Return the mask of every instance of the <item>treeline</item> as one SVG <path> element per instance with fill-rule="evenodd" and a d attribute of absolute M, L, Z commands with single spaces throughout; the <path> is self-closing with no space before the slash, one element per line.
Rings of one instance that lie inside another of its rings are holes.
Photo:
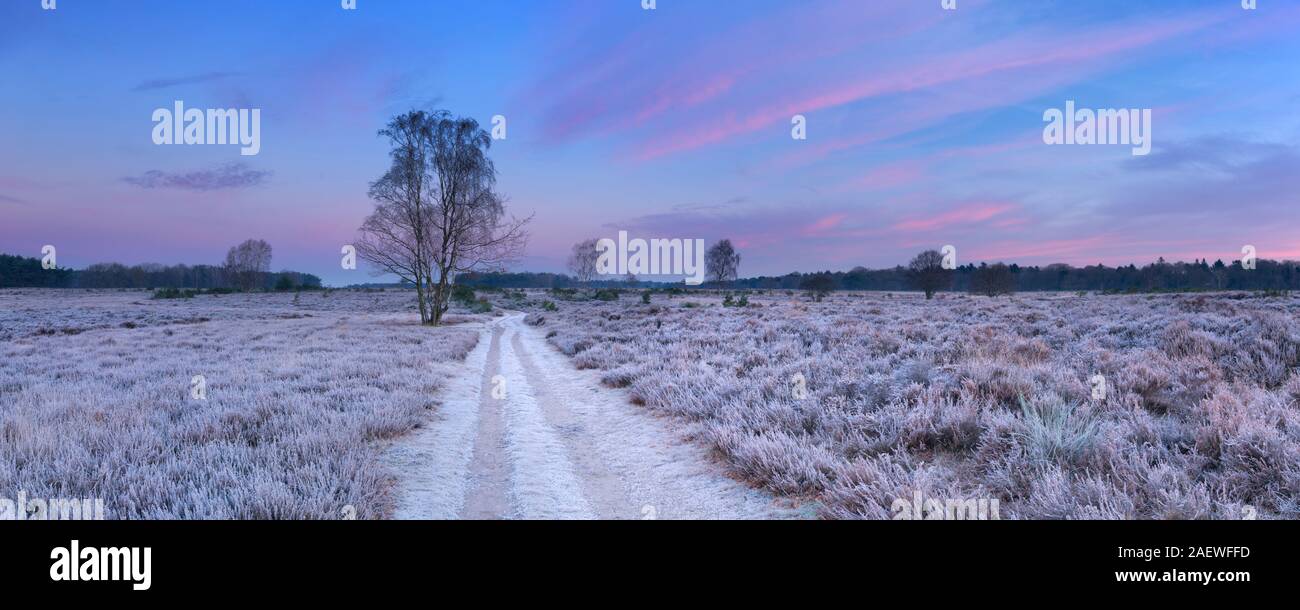
<path fill-rule="evenodd" d="M 218 265 L 164 265 L 151 263 L 129 266 L 116 263 L 97 263 L 80 270 L 68 269 L 42 269 L 40 259 L 0 254 L 0 288 L 25 287 L 70 288 L 125 288 L 232 289 L 241 288 L 241 282 L 248 276 L 246 271 L 235 272 Z M 312 274 L 289 271 L 275 272 L 255 272 L 252 276 L 253 288 L 265 290 L 311 290 L 322 288 L 322 279 Z"/>
<path fill-rule="evenodd" d="M 1143 292 L 1236 290 L 1300 290 L 1300 263 L 1258 259 L 1254 269 L 1245 269 L 1239 260 L 1226 265 L 1223 261 L 1167 262 L 1161 259 L 1143 267 L 1132 265 L 1113 267 L 1102 265 L 1078 267 L 1062 264 L 1035 266 L 1008 265 L 1016 291 L 1066 291 Z M 849 271 L 829 271 L 743 278 L 728 283 L 725 288 L 798 290 L 807 288 L 809 278 L 817 278 L 815 284 L 829 286 L 830 290 L 869 291 L 910 291 L 916 289 L 906 266 L 882 269 L 855 268 Z M 483 288 L 566 288 L 582 286 L 603 287 L 629 286 L 627 282 L 617 279 L 598 281 L 583 284 L 565 274 L 523 273 L 478 273 L 461 275 L 456 282 Z M 961 265 L 952 271 L 952 282 L 943 291 L 969 292 L 980 268 L 990 267 L 987 263 Z M 631 285 L 643 287 L 681 286 L 681 282 L 673 283 L 639 281 Z M 714 283 L 705 283 L 702 288 L 725 287 Z"/>
<path fill-rule="evenodd" d="M 563 288 L 574 287 L 578 285 L 576 281 L 564 274 L 523 272 L 511 273 L 488 273 L 473 272 L 463 274 L 457 277 L 456 283 L 476 288 Z"/>
<path fill-rule="evenodd" d="M 628 281 L 626 277 L 622 276 L 605 280 L 593 280 L 585 283 L 565 274 L 523 272 L 489 273 L 472 272 L 457 276 L 456 283 L 476 288 L 574 288 L 583 287 L 606 288 L 639 287 L 657 287 L 682 286 L 682 282 Z"/>
<path fill-rule="evenodd" d="M 1132 265 L 1113 267 L 1102 265 L 1078 267 L 1062 264 L 1031 266 L 1008 265 L 1015 291 L 1091 291 L 1127 293 L 1232 290 L 1300 290 L 1300 263 L 1257 260 L 1254 269 L 1245 269 L 1239 260 L 1227 265 L 1221 261 L 1169 262 L 1161 260 L 1142 267 Z M 792 274 L 776 277 L 745 278 L 732 283 L 732 287 L 758 289 L 798 289 L 808 275 L 828 275 L 836 290 L 878 290 L 899 291 L 915 289 L 907 268 L 900 266 L 889 269 L 871 270 L 859 267 L 847 272 L 823 272 L 816 274 Z M 968 292 L 972 290 L 972 283 L 981 277 L 980 269 L 989 269 L 988 263 L 960 265 L 952 271 L 952 281 L 947 291 Z"/>
<path fill-rule="evenodd" d="M 0 254 L 0 288 L 19 287 L 65 287 L 71 279 L 72 271 L 63 269 L 43 269 L 40 259 Z"/>

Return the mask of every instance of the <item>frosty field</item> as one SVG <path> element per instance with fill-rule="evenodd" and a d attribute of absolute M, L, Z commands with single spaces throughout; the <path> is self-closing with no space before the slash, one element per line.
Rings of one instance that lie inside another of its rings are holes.
<path fill-rule="evenodd" d="M 892 518 L 896 499 L 998 499 L 1002 518 L 1060 519 L 1067 518 L 1184 519 L 1297 518 L 1300 487 L 1300 374 L 1299 300 L 1246 294 L 1132 296 L 1025 295 L 995 299 L 946 294 L 928 302 L 916 294 L 840 293 L 820 303 L 774 291 L 743 308 L 721 307 L 717 297 L 654 295 L 649 306 L 627 294 L 618 302 L 562 302 L 558 312 L 534 314 L 552 341 L 580 366 L 599 370 L 606 385 L 626 387 L 635 403 L 682 420 L 691 433 L 751 484 L 816 503 L 822 516 L 834 518 Z M 1105 399 L 1094 398 L 1094 375 L 1104 378 Z"/>
<path fill-rule="evenodd" d="M 898 499 L 996 499 L 1002 518 L 1242 519 L 1300 518 L 1300 373 L 1300 299 L 1241 294 L 1130 296 L 1030 294 L 992 299 L 946 293 L 929 302 L 916 294 L 837 293 L 818 303 L 799 293 L 750 293 L 748 307 L 723 307 L 721 293 L 653 294 L 648 305 L 631 293 L 609 302 L 531 291 L 525 296 L 485 292 L 497 306 L 488 314 L 455 313 L 444 328 L 419 327 L 411 293 L 393 290 L 203 295 L 192 299 L 154 300 L 146 291 L 0 290 L 0 496 L 103 498 L 108 518 L 731 518 L 891 518 Z M 206 399 L 194 397 L 195 376 L 202 376 Z"/>
<path fill-rule="evenodd" d="M 148 292 L 0 290 L 0 490 L 0 496 L 103 498 L 109 519 L 206 518 L 376 518 L 392 513 L 393 474 L 378 463 L 383 444 L 425 421 L 436 406 L 436 391 L 447 381 L 448 365 L 473 349 L 478 335 L 451 326 L 424 333 L 410 319 L 408 296 L 394 293 L 304 293 L 295 305 L 293 294 L 226 295 L 152 301 Z M 192 397 L 192 379 L 205 377 L 206 401 Z"/>

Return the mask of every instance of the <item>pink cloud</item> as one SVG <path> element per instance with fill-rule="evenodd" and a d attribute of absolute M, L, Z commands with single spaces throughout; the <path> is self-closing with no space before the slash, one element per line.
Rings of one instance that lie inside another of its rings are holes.
<path fill-rule="evenodd" d="M 924 162 L 917 160 L 909 160 L 884 164 L 872 169 L 861 176 L 851 179 L 836 191 L 855 191 L 888 189 L 912 184 L 924 175 Z"/>
<path fill-rule="evenodd" d="M 957 53 L 944 53 L 881 75 L 827 88 L 813 95 L 769 104 L 743 115 L 734 113 L 658 137 L 643 145 L 636 154 L 637 158 L 646 160 L 695 149 L 768 128 L 787 121 L 796 114 L 805 114 L 887 95 L 919 91 L 957 82 L 980 79 L 1004 72 L 1050 67 L 1068 76 L 1067 66 L 1105 58 L 1203 28 L 1223 18 L 1194 14 L 1179 20 L 1171 20 L 1154 27 L 1150 24 L 1117 26 L 1075 35 L 1037 34 L 1001 40 Z M 839 146 L 859 145 L 898 131 L 887 130 L 852 140 Z M 936 109 L 928 113 L 933 117 L 948 116 L 967 109 Z"/>
<path fill-rule="evenodd" d="M 1015 209 L 1015 205 L 1002 203 L 980 204 L 970 205 L 928 218 L 920 218 L 903 221 L 893 225 L 894 230 L 913 232 L 932 231 L 945 228 L 957 224 L 967 224 L 983 222 Z"/>
<path fill-rule="evenodd" d="M 839 56 L 864 45 L 863 30 L 873 29 L 872 44 L 895 40 L 942 23 L 944 15 L 935 11 L 900 10 L 886 2 L 864 3 L 833 1 L 803 2 L 702 37 L 700 44 L 671 53 L 655 49 L 654 39 L 663 32 L 650 28 L 639 30 L 626 41 L 606 50 L 588 49 L 590 55 L 601 59 L 587 64 L 585 57 L 551 73 L 543 82 L 532 85 L 522 97 L 533 103 L 538 99 L 552 99 L 547 136 L 558 139 L 579 135 L 605 135 L 639 127 L 674 111 L 684 111 L 737 92 L 744 86 L 769 82 L 785 71 L 803 72 L 813 62 Z M 641 81 L 629 87 L 626 74 L 637 74 Z M 562 91 L 555 92 L 555 83 L 569 83 Z M 970 0 L 967 10 L 985 1 Z"/>
<path fill-rule="evenodd" d="M 847 218 L 847 214 L 841 213 L 836 213 L 822 218 L 803 228 L 800 232 L 805 236 L 814 236 L 823 234 L 837 227 Z"/>

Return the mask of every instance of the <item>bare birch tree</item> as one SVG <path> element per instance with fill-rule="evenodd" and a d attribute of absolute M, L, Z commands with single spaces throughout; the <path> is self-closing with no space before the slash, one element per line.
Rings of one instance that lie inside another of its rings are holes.
<path fill-rule="evenodd" d="M 599 253 L 597 247 L 598 239 L 589 239 L 575 244 L 572 248 L 572 252 L 568 260 L 568 268 L 574 275 L 576 280 L 585 285 L 589 283 L 597 275 L 597 263 L 599 259 Z"/>
<path fill-rule="evenodd" d="M 708 249 L 705 256 L 706 274 L 709 280 L 725 285 L 737 279 L 739 265 L 741 258 L 739 254 L 728 239 L 723 239 Z"/>
<path fill-rule="evenodd" d="M 415 286 L 422 324 L 438 325 L 449 305 L 451 289 L 457 275 L 471 271 L 499 271 L 522 254 L 527 237 L 524 227 L 531 218 L 507 220 L 504 200 L 495 190 L 496 169 L 486 154 L 492 138 L 472 119 L 452 117 L 448 112 L 413 111 L 394 118 L 379 134 L 390 139 L 392 167 L 370 187 L 369 195 L 375 202 L 375 211 L 361 224 L 357 255 L 375 267 L 377 274 L 392 274 Z"/>

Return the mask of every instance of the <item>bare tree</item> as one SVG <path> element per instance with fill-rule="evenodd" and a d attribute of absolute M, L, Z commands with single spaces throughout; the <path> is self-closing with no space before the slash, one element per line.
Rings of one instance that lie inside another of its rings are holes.
<path fill-rule="evenodd" d="M 522 254 L 527 238 L 524 227 L 531 218 L 506 220 L 505 200 L 495 191 L 496 168 L 486 154 L 492 138 L 472 119 L 453 117 L 445 111 L 412 111 L 394 118 L 379 134 L 390 139 L 392 167 L 371 185 L 369 195 L 376 203 L 374 212 L 361 224 L 357 255 L 375 267 L 378 274 L 390 273 L 415 286 L 421 320 L 423 324 L 438 325 L 447 309 L 456 275 L 472 271 L 499 271 Z"/>
<path fill-rule="evenodd" d="M 952 282 L 952 271 L 943 267 L 943 256 L 940 252 L 933 250 L 928 250 L 918 254 L 908 265 L 908 278 L 912 285 L 918 289 L 924 291 L 927 300 L 932 298 L 935 292 L 947 288 Z"/>
<path fill-rule="evenodd" d="M 495 191 L 496 169 L 486 153 L 492 142 L 491 136 L 472 119 L 454 119 L 444 113 L 434 129 L 433 165 L 437 183 L 433 224 L 435 231 L 433 262 L 439 278 L 431 300 L 435 307 L 433 324 L 437 325 L 445 311 L 455 277 L 461 273 L 504 271 L 507 265 L 522 256 L 528 237 L 525 228 L 531 218 L 507 218 L 504 198 Z"/>
<path fill-rule="evenodd" d="M 430 309 L 426 293 L 432 271 L 430 261 L 430 217 L 433 212 L 426 181 L 429 177 L 428 157 L 431 145 L 431 117 L 418 111 L 396 117 L 378 134 L 390 139 L 392 164 L 389 170 L 369 187 L 369 195 L 376 203 L 373 213 L 360 226 L 360 238 L 356 244 L 358 255 L 376 268 L 376 275 L 391 274 L 415 286 L 421 323 L 431 323 Z"/>
<path fill-rule="evenodd" d="M 711 281 L 725 284 L 737 280 L 738 268 L 741 258 L 732 245 L 729 239 L 723 239 L 708 249 L 705 257 L 706 277 Z"/>
<path fill-rule="evenodd" d="M 997 263 L 993 265 L 982 264 L 972 275 L 969 288 L 971 293 L 994 297 L 1004 294 L 1011 294 L 1015 293 L 1016 283 L 1015 276 L 1008 266 L 1003 263 Z"/>
<path fill-rule="evenodd" d="M 232 248 L 228 251 L 224 267 L 231 280 L 242 290 L 249 291 L 257 287 L 262 274 L 269 273 L 272 256 L 272 248 L 266 241 L 249 239 Z"/>
<path fill-rule="evenodd" d="M 574 275 L 576 280 L 583 284 L 587 284 L 596 276 L 599 253 L 597 249 L 598 239 L 589 239 L 575 244 L 572 248 L 572 252 L 568 260 L 568 268 Z"/>

